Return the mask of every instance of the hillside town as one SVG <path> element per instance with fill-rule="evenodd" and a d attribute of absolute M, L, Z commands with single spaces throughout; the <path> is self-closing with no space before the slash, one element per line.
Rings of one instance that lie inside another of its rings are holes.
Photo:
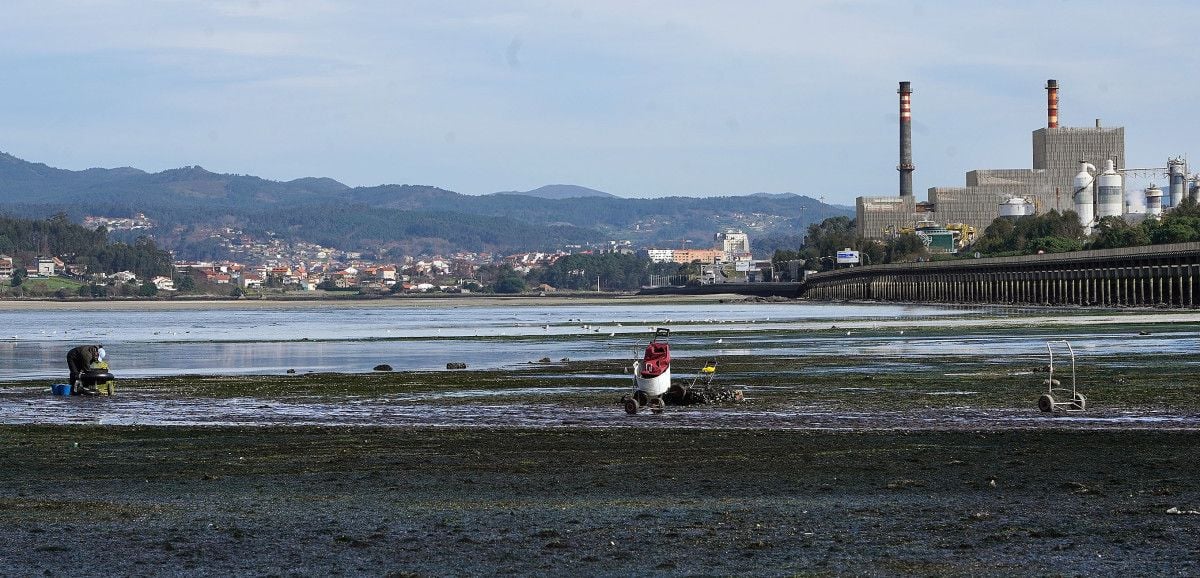
<path fill-rule="evenodd" d="M 0 282 L 69 279 L 79 285 L 78 294 L 84 295 L 84 286 L 124 288 L 115 294 L 157 295 L 183 291 L 236 295 L 250 292 L 279 291 L 357 291 L 363 293 L 416 293 L 433 292 L 466 293 L 483 289 L 481 269 L 502 267 L 522 276 L 540 267 L 549 267 L 565 256 L 613 253 L 642 256 L 657 264 L 695 265 L 694 282 L 711 283 L 739 280 L 760 281 L 768 279 L 763 272 L 770 263 L 753 261 L 748 234 L 729 228 L 714 234 L 712 248 L 680 248 L 634 247 L 630 241 L 612 241 L 592 246 L 568 246 L 553 252 L 528 252 L 505 255 L 483 252 L 458 252 L 447 255 L 389 257 L 385 254 L 367 254 L 299 241 L 287 241 L 273 234 L 261 239 L 227 226 L 200 231 L 226 259 L 173 261 L 174 274 L 141 278 L 128 270 L 109 273 L 93 271 L 64 255 L 41 255 L 22 264 L 12 256 L 0 254 Z M 103 227 L 110 231 L 144 231 L 154 228 L 154 223 L 140 213 L 131 218 L 88 216 L 83 223 L 88 228 Z M 538 290 L 556 290 L 550 286 L 541 286 Z"/>

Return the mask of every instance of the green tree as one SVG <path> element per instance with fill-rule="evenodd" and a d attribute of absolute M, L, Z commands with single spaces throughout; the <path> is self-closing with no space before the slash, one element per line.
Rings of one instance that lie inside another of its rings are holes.
<path fill-rule="evenodd" d="M 1017 254 L 1030 254 L 1038 251 L 1055 252 L 1079 250 L 1086 235 L 1075 211 L 1058 212 L 1055 209 L 1043 214 L 1020 217 L 1014 221 L 1006 218 L 998 218 L 986 228 L 983 235 L 973 246 L 974 250 L 988 255 Z"/>
<path fill-rule="evenodd" d="M 196 286 L 195 278 L 189 274 L 179 276 L 175 280 L 175 285 L 178 290 L 182 292 L 190 292 L 195 290 Z"/>
<path fill-rule="evenodd" d="M 494 284 L 492 289 L 496 293 L 509 294 L 520 293 L 526 290 L 526 282 L 520 275 L 510 269 L 506 272 L 501 274 Z"/>
<path fill-rule="evenodd" d="M 1030 254 L 1043 253 L 1059 253 L 1064 252 L 1077 251 L 1082 249 L 1082 242 L 1077 239 L 1073 239 L 1055 236 L 1048 236 L 1029 240 L 1025 243 L 1025 248 Z"/>
<path fill-rule="evenodd" d="M 831 262 L 837 251 L 846 248 L 856 248 L 861 244 L 856 230 L 855 221 L 845 216 L 839 216 L 825 219 L 820 223 L 809 225 L 804 240 L 805 256 L 814 259 L 831 258 L 822 260 L 822 265 L 826 268 L 832 268 Z"/>
<path fill-rule="evenodd" d="M 1179 217 L 1177 218 L 1164 219 L 1162 223 L 1150 229 L 1149 234 L 1152 244 L 1162 244 L 1188 242 L 1197 239 L 1197 229 L 1194 225 L 1197 219 L 1190 217 Z"/>
<path fill-rule="evenodd" d="M 20 287 L 24 281 L 27 277 L 27 273 L 24 269 L 19 267 L 15 267 L 11 278 L 10 283 L 11 287 Z"/>
<path fill-rule="evenodd" d="M 927 259 L 929 255 L 927 248 L 920 238 L 914 233 L 906 233 L 897 236 L 885 242 L 884 248 L 886 261 L 890 263 L 914 262 L 922 259 Z"/>
<path fill-rule="evenodd" d="M 604 290 L 634 290 L 649 283 L 649 277 L 652 270 L 654 274 L 669 275 L 678 274 L 679 266 L 674 264 L 664 264 L 660 267 L 653 264 L 644 256 L 616 253 L 602 253 L 598 254 L 578 254 L 563 256 L 548 267 L 539 268 L 531 271 L 528 280 L 534 284 L 544 283 L 559 288 L 579 290 L 596 290 L 597 278 L 602 280 Z"/>
<path fill-rule="evenodd" d="M 158 295 L 158 288 L 155 284 L 150 281 L 146 281 L 141 284 L 138 292 L 139 296 L 146 297 L 152 297 Z"/>
<path fill-rule="evenodd" d="M 1145 226 L 1130 226 L 1124 218 L 1113 216 L 1106 216 L 1101 218 L 1094 230 L 1094 238 L 1088 246 L 1089 249 L 1098 249 L 1119 248 L 1147 245 L 1151 243 Z"/>

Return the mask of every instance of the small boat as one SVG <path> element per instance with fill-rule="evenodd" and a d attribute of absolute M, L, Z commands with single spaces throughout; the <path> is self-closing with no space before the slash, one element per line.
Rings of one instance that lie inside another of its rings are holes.
<path fill-rule="evenodd" d="M 634 393 L 625 400 L 625 411 L 630 414 L 636 414 L 642 407 L 649 407 L 652 413 L 662 413 L 665 403 L 662 397 L 671 386 L 671 358 L 669 340 L 670 330 L 666 328 L 656 328 L 654 337 L 646 348 L 642 359 L 635 361 L 633 365 Z"/>

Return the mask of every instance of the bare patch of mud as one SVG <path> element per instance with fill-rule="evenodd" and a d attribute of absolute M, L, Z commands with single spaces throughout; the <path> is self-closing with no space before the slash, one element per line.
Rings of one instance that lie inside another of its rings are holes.
<path fill-rule="evenodd" d="M 349 426 L 491 428 L 658 428 L 828 431 L 927 430 L 1144 429 L 1200 430 L 1200 415 L 1183 415 L 1157 411 L 1101 411 L 1075 415 L 1050 415 L 1032 408 L 982 409 L 965 406 L 922 409 L 854 411 L 837 407 L 761 404 L 751 389 L 745 402 L 713 406 L 670 408 L 663 415 L 643 414 L 628 416 L 616 403 L 603 403 L 617 399 L 625 388 L 578 387 L 453 390 L 424 395 L 390 394 L 368 397 L 353 396 L 333 401 L 317 396 L 294 396 L 285 400 L 248 397 L 172 397 L 167 390 L 138 389 L 111 397 L 50 397 L 39 388 L 8 388 L 3 396 L 6 411 L 0 414 L 0 424 L 155 426 Z M 582 405 L 543 400 L 552 395 L 591 396 L 598 404 Z M 970 396 L 976 392 L 930 392 L 925 395 Z M 862 395 L 872 394 L 871 388 L 841 388 Z M 445 403 L 451 399 L 469 403 Z"/>

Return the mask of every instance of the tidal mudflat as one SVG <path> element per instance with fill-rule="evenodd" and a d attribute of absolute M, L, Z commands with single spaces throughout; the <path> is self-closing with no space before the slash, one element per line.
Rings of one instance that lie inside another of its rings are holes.
<path fill-rule="evenodd" d="M 119 380 L 115 398 L 52 398 L 46 380 L 0 380 L 0 530 L 0 561 L 12 574 L 326 574 L 419 575 L 872 574 L 877 575 L 1196 574 L 1200 551 L 1193 540 L 1200 517 L 1200 481 L 1191 472 L 1199 453 L 1200 405 L 1192 361 L 1197 325 L 1164 315 L 1117 315 L 1104 322 L 1073 324 L 1069 315 L 977 324 L 842 322 L 693 333 L 679 342 L 678 379 L 718 351 L 718 382 L 747 392 L 744 403 L 667 409 L 666 414 L 627 416 L 616 402 L 629 386 L 627 355 L 603 352 L 587 359 L 560 360 L 553 346 L 579 336 L 545 340 L 545 362 L 532 357 L 484 369 L 258 375 L 172 375 Z M 1078 384 L 1090 401 L 1084 414 L 1054 417 L 1036 410 L 1046 367 L 1044 340 L 1067 336 L 1076 345 Z M 529 336 L 495 336 L 497 350 Z"/>
<path fill-rule="evenodd" d="M 6 426 L 0 506 L 0 558 L 11 575 L 564 575 L 633 575 L 666 574 L 747 575 L 844 574 L 865 575 L 1194 575 L 1198 569 L 1196 445 L 1194 433 L 1175 431 L 799 431 L 756 429 L 632 429 L 261 427 L 80 427 Z"/>

